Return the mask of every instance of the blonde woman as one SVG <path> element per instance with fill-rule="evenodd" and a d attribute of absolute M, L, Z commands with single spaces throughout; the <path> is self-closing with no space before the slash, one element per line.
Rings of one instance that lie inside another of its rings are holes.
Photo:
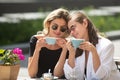
<path fill-rule="evenodd" d="M 28 68 L 29 76 L 32 78 L 38 78 L 42 77 L 42 74 L 48 72 L 48 69 L 51 69 L 51 73 L 53 73 L 54 68 L 56 65 L 60 57 L 61 58 L 65 58 L 66 56 L 67 50 L 64 45 L 65 42 L 66 44 L 66 40 L 64 38 L 68 35 L 67 30 L 67 26 L 69 13 L 66 9 L 60 8 L 58 9 L 57 9 L 53 11 L 45 18 L 44 23 L 43 35 L 35 35 L 31 37 L 30 42 L 30 54 L 28 62 Z M 53 37 L 57 38 L 57 40 L 56 44 L 52 45 L 47 44 L 45 40 L 45 37 Z"/>

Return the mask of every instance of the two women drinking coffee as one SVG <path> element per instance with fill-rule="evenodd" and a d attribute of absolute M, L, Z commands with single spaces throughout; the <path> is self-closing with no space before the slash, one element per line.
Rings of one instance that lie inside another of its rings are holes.
<path fill-rule="evenodd" d="M 47 18 L 45 19 L 44 24 L 45 28 L 44 29 L 45 36 L 41 36 L 37 35 L 32 37 L 30 41 L 30 54 L 28 67 L 29 75 L 32 77 L 41 77 L 43 73 L 47 72 L 48 70 L 49 69 L 50 69 L 54 76 L 61 77 L 65 74 L 65 78 L 73 80 L 85 80 L 83 79 L 90 80 L 117 80 L 120 78 L 120 74 L 117 68 L 113 59 L 114 50 L 114 46 L 111 41 L 101 36 L 97 30 L 96 31 L 95 27 L 88 17 L 86 15 L 79 11 L 74 13 L 69 16 L 69 12 L 65 10 L 66 16 L 62 17 L 61 18 L 60 14 L 64 15 L 63 14 L 61 11 L 59 12 L 61 9 L 55 10 L 55 13 L 57 13 L 60 15 L 58 16 L 55 14 L 54 13 L 54 11 L 49 14 Z M 83 42 L 81 44 L 78 40 L 79 44 L 78 46 L 77 46 L 74 45 L 71 39 L 66 40 L 66 38 L 68 34 L 68 31 L 74 38 L 81 39 L 82 39 Z M 46 43 L 47 41 L 45 37 L 47 36 L 48 37 L 56 37 L 56 43 L 53 45 L 49 45 L 49 43 Z M 78 56 L 76 56 L 76 54 L 81 54 Z M 57 17 L 53 17 L 53 14 L 54 16 L 56 15 Z M 68 28 L 67 26 L 68 24 Z"/>

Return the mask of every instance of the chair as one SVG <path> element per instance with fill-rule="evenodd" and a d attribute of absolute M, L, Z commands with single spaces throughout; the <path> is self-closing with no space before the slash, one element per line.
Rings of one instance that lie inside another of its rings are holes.
<path fill-rule="evenodd" d="M 114 57 L 115 64 L 116 64 L 119 71 L 120 71 L 120 57 Z"/>

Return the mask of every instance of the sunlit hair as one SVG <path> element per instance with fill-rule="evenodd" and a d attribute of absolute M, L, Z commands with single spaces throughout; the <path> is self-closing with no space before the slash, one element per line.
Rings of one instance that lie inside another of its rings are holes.
<path fill-rule="evenodd" d="M 74 17 L 74 19 L 77 23 L 78 22 L 82 24 L 84 19 L 86 19 L 88 22 L 88 27 L 87 25 L 88 31 L 89 40 L 95 47 L 98 42 L 98 37 L 99 39 L 98 35 L 98 31 L 92 22 L 88 17 L 89 16 L 86 16 L 84 12 L 80 11 L 76 11 L 70 14 L 72 15 L 69 16 L 69 20 L 72 18 L 70 17 Z"/>
<path fill-rule="evenodd" d="M 58 8 L 60 9 L 57 9 L 51 12 L 45 19 L 43 25 L 44 27 L 43 32 L 45 35 L 49 34 L 49 29 L 51 21 L 53 21 L 55 19 L 61 18 L 65 20 L 66 21 L 66 25 L 67 25 L 68 21 L 68 18 L 69 14 L 68 10 L 62 8 Z M 67 27 L 67 26 L 66 26 L 66 27 Z"/>

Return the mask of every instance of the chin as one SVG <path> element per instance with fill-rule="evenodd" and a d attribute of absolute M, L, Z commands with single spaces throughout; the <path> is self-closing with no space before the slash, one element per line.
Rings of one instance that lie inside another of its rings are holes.
<path fill-rule="evenodd" d="M 53 37 L 59 38 L 61 37 L 57 35 Z"/>

